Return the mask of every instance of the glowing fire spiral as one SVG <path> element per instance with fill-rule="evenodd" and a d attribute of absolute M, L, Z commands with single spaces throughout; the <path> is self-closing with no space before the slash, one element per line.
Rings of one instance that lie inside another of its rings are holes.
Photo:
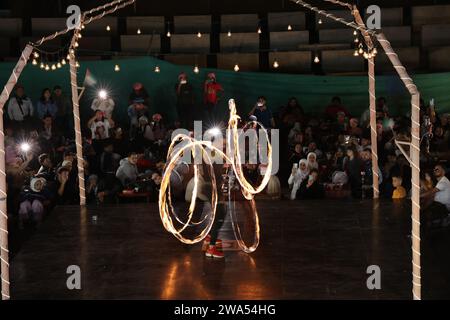
<path fill-rule="evenodd" d="M 243 172 L 239 145 L 238 123 L 240 119 L 236 112 L 236 105 L 232 98 L 229 102 L 230 116 L 228 124 L 227 137 L 227 145 L 234 147 L 228 150 L 233 150 L 229 157 L 221 150 L 212 145 L 209 141 L 198 141 L 184 134 L 180 134 L 174 137 L 168 151 L 167 162 L 161 184 L 159 195 L 159 207 L 160 215 L 164 228 L 183 243 L 188 244 L 200 243 L 209 233 L 212 227 L 215 217 L 218 200 L 218 191 L 216 185 L 216 179 L 211 159 L 206 150 L 213 151 L 225 160 L 230 165 L 236 176 L 237 180 L 241 187 L 240 189 L 245 199 L 250 200 L 250 206 L 252 210 L 255 227 L 255 232 L 253 244 L 251 246 L 247 246 L 242 239 L 240 230 L 237 221 L 234 206 L 231 205 L 231 190 L 229 190 L 228 199 L 228 205 L 234 233 L 238 244 L 243 251 L 250 253 L 255 251 L 259 243 L 259 234 L 260 232 L 258 215 L 254 199 L 254 195 L 264 190 L 270 179 L 272 168 L 272 147 L 270 143 L 267 131 L 259 122 L 255 121 L 249 122 L 246 126 L 257 124 L 261 127 L 265 135 L 268 145 L 267 152 L 268 162 L 266 171 L 262 181 L 258 187 L 253 187 L 245 177 Z M 203 220 L 196 222 L 192 221 L 197 199 L 199 183 L 199 173 L 198 164 L 194 165 L 194 185 L 187 217 L 187 221 L 182 221 L 177 215 L 172 205 L 170 186 L 170 177 L 180 158 L 182 157 L 187 149 L 195 157 L 196 150 L 200 150 L 203 159 L 206 163 L 209 169 L 211 178 L 211 204 L 212 210 Z M 190 226 L 198 225 L 205 221 L 209 217 L 207 225 L 196 236 L 191 239 L 185 237 L 181 234 Z M 178 143 L 183 141 L 188 142 L 175 151 L 175 147 Z M 174 224 L 174 218 L 181 226 L 177 228 Z"/>

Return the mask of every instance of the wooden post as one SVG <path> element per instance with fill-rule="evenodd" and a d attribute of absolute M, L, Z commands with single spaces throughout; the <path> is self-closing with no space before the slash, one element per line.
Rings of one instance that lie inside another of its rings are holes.
<path fill-rule="evenodd" d="M 0 246 L 1 256 L 1 286 L 2 300 L 10 300 L 9 263 L 8 236 L 7 194 L 5 154 L 4 135 L 3 113 L 4 106 L 15 86 L 33 50 L 32 46 L 28 44 L 23 51 L 20 58 L 15 67 L 7 83 L 4 88 L 0 97 L 0 215 L 0 233 L 1 239 Z"/>
<path fill-rule="evenodd" d="M 82 206 L 86 204 L 85 187 L 84 166 L 84 162 L 82 144 L 82 139 L 80 119 L 79 102 L 79 97 L 77 79 L 76 54 L 75 56 L 74 44 L 77 40 L 79 31 L 77 28 L 74 33 L 69 51 L 70 76 L 71 82 L 72 100 L 75 132 L 75 136 L 77 159 L 78 175 L 79 183 L 80 205 Z"/>

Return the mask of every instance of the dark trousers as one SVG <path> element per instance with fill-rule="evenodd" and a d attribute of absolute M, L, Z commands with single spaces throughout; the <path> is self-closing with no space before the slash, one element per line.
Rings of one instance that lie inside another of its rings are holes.
<path fill-rule="evenodd" d="M 434 201 L 428 207 L 424 208 L 421 212 L 421 224 L 425 225 L 425 226 L 433 221 L 442 219 L 448 216 L 449 213 L 446 206 L 444 204 Z"/>
<path fill-rule="evenodd" d="M 218 238 L 218 235 L 221 228 L 223 226 L 226 214 L 226 205 L 222 203 L 218 203 L 217 206 L 216 214 L 214 222 L 210 231 L 210 245 L 215 245 Z"/>
<path fill-rule="evenodd" d="M 214 114 L 216 105 L 212 103 L 207 103 L 206 105 L 205 103 L 204 116 L 203 121 L 206 122 L 206 125 L 211 125 L 215 123 L 215 118 L 216 118 Z"/>

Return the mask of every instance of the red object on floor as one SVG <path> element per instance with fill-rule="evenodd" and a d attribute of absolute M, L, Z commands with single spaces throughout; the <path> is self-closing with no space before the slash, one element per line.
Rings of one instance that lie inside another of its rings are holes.
<path fill-rule="evenodd" d="M 208 257 L 217 258 L 219 259 L 224 258 L 224 254 L 222 250 L 217 246 L 210 246 L 207 250 L 205 254 Z"/>

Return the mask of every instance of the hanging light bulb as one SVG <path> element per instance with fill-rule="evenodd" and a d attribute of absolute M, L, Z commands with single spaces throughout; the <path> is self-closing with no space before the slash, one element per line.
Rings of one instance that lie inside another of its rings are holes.
<path fill-rule="evenodd" d="M 229 30 L 227 36 L 230 37 L 232 36 L 231 30 L 230 32 Z"/>
<path fill-rule="evenodd" d="M 356 35 L 358 34 L 356 30 L 354 30 L 353 33 L 354 36 L 358 36 Z"/>
<path fill-rule="evenodd" d="M 365 51 L 363 55 L 365 59 L 368 59 L 369 57 L 368 53 L 366 52 Z"/>
<path fill-rule="evenodd" d="M 61 63 L 59 62 L 58 61 L 57 65 L 56 65 L 58 69 L 62 67 Z"/>
<path fill-rule="evenodd" d="M 358 51 L 359 54 L 363 54 L 364 52 L 363 48 L 361 46 Z"/>
<path fill-rule="evenodd" d="M 199 38 L 203 37 L 202 36 L 201 32 L 198 32 L 197 37 Z"/>
<path fill-rule="evenodd" d="M 69 54 L 74 54 L 75 52 L 75 50 L 74 49 L 70 49 Z"/>
<path fill-rule="evenodd" d="M 156 73 L 160 73 L 160 67 L 158 66 L 156 66 L 154 72 Z"/>
<path fill-rule="evenodd" d="M 70 54 L 68 54 L 66 58 L 68 60 L 70 60 Z"/>
<path fill-rule="evenodd" d="M 37 65 L 37 60 L 35 59 L 33 59 L 32 62 L 33 65 Z"/>
<path fill-rule="evenodd" d="M 194 70 L 193 69 L 194 73 L 198 74 L 199 73 L 199 69 L 198 65 L 195 65 Z"/>
<path fill-rule="evenodd" d="M 35 59 L 36 57 L 36 59 L 39 58 L 39 53 L 38 52 L 34 52 L 33 54 Z"/>
<path fill-rule="evenodd" d="M 258 34 L 261 34 L 262 32 L 262 30 L 260 26 L 257 31 Z"/>
<path fill-rule="evenodd" d="M 168 31 L 166 36 L 169 37 L 171 37 L 171 33 L 172 32 Z"/>
<path fill-rule="evenodd" d="M 51 69 L 51 70 L 55 71 L 53 70 L 56 70 L 56 65 L 54 64 L 52 64 Z"/>
<path fill-rule="evenodd" d="M 119 72 L 120 71 L 120 67 L 117 63 L 114 68 L 114 71 Z"/>
<path fill-rule="evenodd" d="M 275 60 L 273 64 L 273 67 L 276 68 L 274 69 L 279 68 L 279 64 L 277 60 Z"/>
<path fill-rule="evenodd" d="M 41 63 L 40 66 L 41 69 L 44 69 L 45 67 L 44 63 Z"/>
<path fill-rule="evenodd" d="M 323 23 L 321 18 L 320 20 L 319 18 L 318 23 L 318 24 L 322 24 Z"/>
<path fill-rule="evenodd" d="M 80 33 L 78 33 L 78 37 L 79 39 L 82 38 L 82 34 Z"/>
<path fill-rule="evenodd" d="M 111 27 L 108 25 L 107 24 L 106 29 L 107 31 L 111 31 Z"/>
<path fill-rule="evenodd" d="M 234 67 L 234 71 L 237 72 L 241 69 L 240 68 L 238 64 L 237 63 Z"/>
<path fill-rule="evenodd" d="M 316 55 L 314 59 L 314 63 L 316 63 L 316 64 L 320 62 L 320 60 L 317 54 Z"/>
<path fill-rule="evenodd" d="M 62 65 L 66 65 L 66 60 L 63 58 L 61 62 Z"/>
<path fill-rule="evenodd" d="M 78 61 L 77 60 L 75 65 L 77 69 L 78 67 L 79 69 L 80 65 Z"/>
<path fill-rule="evenodd" d="M 76 48 L 79 47 L 79 43 L 76 41 L 74 44 L 75 49 Z"/>
<path fill-rule="evenodd" d="M 377 49 L 378 48 L 374 47 L 372 52 L 375 56 L 378 52 Z"/>
<path fill-rule="evenodd" d="M 355 38 L 354 41 L 355 43 L 359 43 L 359 38 Z"/>
<path fill-rule="evenodd" d="M 81 29 L 85 29 L 84 23 L 81 27 Z"/>
<path fill-rule="evenodd" d="M 137 30 L 137 34 L 141 34 L 141 31 L 139 27 Z"/>
<path fill-rule="evenodd" d="M 353 55 L 356 56 L 354 57 L 359 56 L 358 50 L 356 48 Z"/>
<path fill-rule="evenodd" d="M 45 66 L 45 70 L 48 71 L 50 70 L 50 67 L 47 63 Z"/>
<path fill-rule="evenodd" d="M 292 27 L 289 23 L 287 30 L 288 28 L 288 31 L 292 31 Z"/>

